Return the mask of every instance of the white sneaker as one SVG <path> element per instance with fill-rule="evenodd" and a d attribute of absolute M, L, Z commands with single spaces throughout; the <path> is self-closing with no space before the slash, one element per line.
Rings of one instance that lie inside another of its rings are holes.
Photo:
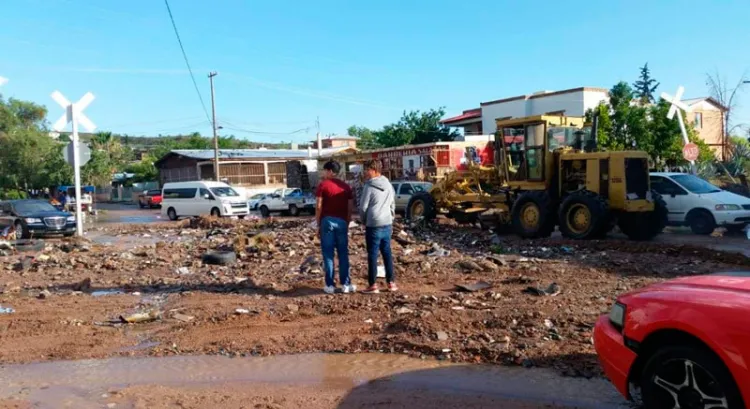
<path fill-rule="evenodd" d="M 344 285 L 342 289 L 342 292 L 345 293 L 355 293 L 357 288 L 356 285 L 352 284 L 348 285 Z"/>
<path fill-rule="evenodd" d="M 325 286 L 324 289 L 323 289 L 326 294 L 334 294 L 336 289 L 334 286 Z"/>

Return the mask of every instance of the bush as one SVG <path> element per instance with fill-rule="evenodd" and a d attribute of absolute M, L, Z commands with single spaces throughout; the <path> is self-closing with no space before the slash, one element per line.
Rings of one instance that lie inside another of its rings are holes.
<path fill-rule="evenodd" d="M 0 200 L 10 200 L 25 199 L 27 196 L 25 192 L 20 190 L 12 189 L 0 189 Z"/>

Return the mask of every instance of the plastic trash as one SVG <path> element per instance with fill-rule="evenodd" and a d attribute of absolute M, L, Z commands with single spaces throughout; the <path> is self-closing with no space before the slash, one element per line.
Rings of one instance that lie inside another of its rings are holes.
<path fill-rule="evenodd" d="M 15 310 L 13 308 L 9 307 L 2 307 L 2 305 L 0 305 L 0 314 L 10 314 L 15 312 Z"/>
<path fill-rule="evenodd" d="M 446 257 L 450 255 L 450 251 L 444 249 L 440 247 L 437 243 L 433 243 L 432 249 L 431 250 L 427 255 L 427 256 L 432 257 Z"/>
<path fill-rule="evenodd" d="M 385 278 L 386 276 L 386 272 L 384 266 L 380 265 L 377 268 L 377 277 L 380 278 Z"/>

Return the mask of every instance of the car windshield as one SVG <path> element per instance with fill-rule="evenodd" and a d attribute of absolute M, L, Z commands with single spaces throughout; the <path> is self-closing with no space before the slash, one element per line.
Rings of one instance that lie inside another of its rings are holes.
<path fill-rule="evenodd" d="M 257 200 L 261 199 L 266 195 L 264 194 L 256 194 L 251 197 L 252 200 Z"/>
<path fill-rule="evenodd" d="M 19 213 L 24 214 L 36 213 L 41 212 L 53 212 L 58 210 L 53 206 L 47 202 L 43 201 L 23 201 L 21 202 L 16 202 L 14 205 L 15 210 Z"/>
<path fill-rule="evenodd" d="M 236 197 L 240 195 L 235 191 L 235 190 L 230 187 L 217 187 L 213 188 L 210 188 L 210 191 L 215 195 L 219 197 Z"/>
<path fill-rule="evenodd" d="M 670 177 L 675 181 L 689 191 L 696 194 L 700 194 L 715 193 L 721 192 L 721 189 L 702 179 L 693 175 L 683 174 L 685 175 L 677 175 Z"/>
<path fill-rule="evenodd" d="M 413 186 L 415 191 L 420 192 L 422 192 L 427 191 L 431 189 L 432 185 L 428 183 L 425 183 L 421 184 L 414 184 Z"/>

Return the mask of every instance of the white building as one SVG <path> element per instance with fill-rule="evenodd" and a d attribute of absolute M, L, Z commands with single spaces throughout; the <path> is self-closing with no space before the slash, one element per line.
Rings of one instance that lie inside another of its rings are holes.
<path fill-rule="evenodd" d="M 453 127 L 463 128 L 465 135 L 490 135 L 496 132 L 496 120 L 538 115 L 549 115 L 584 116 L 587 109 L 594 108 L 602 101 L 608 101 L 608 90 L 602 88 L 581 87 L 577 88 L 559 91 L 542 91 L 527 95 L 523 95 L 480 103 L 480 108 L 466 110 L 460 115 L 442 120 L 441 123 Z"/>

